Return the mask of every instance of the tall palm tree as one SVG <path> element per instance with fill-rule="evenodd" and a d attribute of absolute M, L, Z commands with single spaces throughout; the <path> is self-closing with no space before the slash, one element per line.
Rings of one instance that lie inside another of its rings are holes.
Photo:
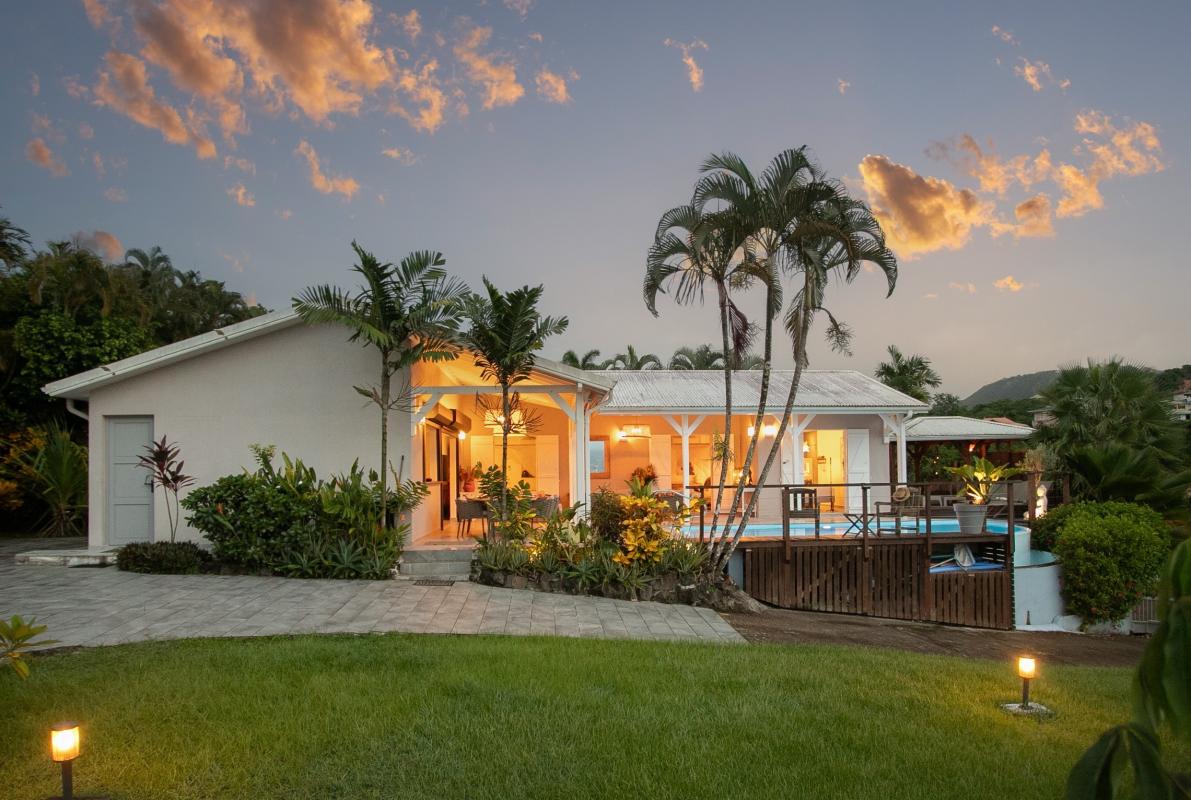
<path fill-rule="evenodd" d="M 475 365 L 480 368 L 482 377 L 497 382 L 501 391 L 501 493 L 499 515 L 501 521 L 507 519 L 508 495 L 507 475 L 508 457 L 508 438 L 514 427 L 511 387 L 529 378 L 536 363 L 535 355 L 543 346 L 547 337 L 564 333 L 569 323 L 566 317 L 542 316 L 537 307 L 543 292 L 543 286 L 525 287 L 501 293 L 485 276 L 483 280 L 485 294 L 470 293 L 463 299 L 462 312 L 470 326 L 461 334 L 461 342 L 472 351 Z"/>
<path fill-rule="evenodd" d="M 781 246 L 786 254 L 786 270 L 794 279 L 795 291 L 783 320 L 792 348 L 795 366 L 775 439 L 780 442 L 788 427 L 803 372 L 808 363 L 807 342 L 812 326 L 821 313 L 826 319 L 826 338 L 835 351 L 850 353 L 851 330 L 826 307 L 826 294 L 832 278 L 847 284 L 852 282 L 867 263 L 885 275 L 888 297 L 895 287 L 897 275 L 896 258 L 887 246 L 880 225 L 866 204 L 849 196 L 841 185 L 820 180 L 805 208 L 782 233 Z M 713 550 L 714 563 L 723 570 L 743 535 L 746 523 L 756 506 L 759 493 L 753 492 L 730 539 L 726 529 Z M 758 475 L 757 484 L 764 485 L 780 449 L 773 447 Z"/>
<path fill-rule="evenodd" d="M 878 365 L 874 374 L 876 378 L 886 385 L 923 402 L 930 402 L 930 388 L 938 388 L 942 383 L 941 377 L 933 368 L 929 358 L 916 354 L 907 357 L 894 345 L 888 345 L 889 360 Z"/>
<path fill-rule="evenodd" d="M 607 366 L 607 361 L 600 358 L 600 352 L 597 348 L 585 352 L 581 357 L 575 350 L 567 350 L 563 355 L 561 360 L 563 364 L 573 367 L 586 370 L 596 370 L 603 369 Z"/>
<path fill-rule="evenodd" d="M 669 369 L 680 370 L 714 370 L 723 369 L 725 362 L 724 352 L 718 350 L 714 350 L 710 344 L 702 344 L 695 348 L 687 347 L 681 347 L 675 351 L 669 362 Z"/>
<path fill-rule="evenodd" d="M 730 212 L 706 213 L 694 203 L 669 209 L 660 219 L 648 254 L 643 292 L 647 308 L 657 317 L 657 298 L 672 284 L 675 302 L 683 305 L 703 301 L 708 287 L 714 291 L 720 326 L 722 352 L 731 356 L 722 360 L 725 398 L 723 421 L 724 450 L 731 452 L 731 422 L 733 414 L 733 390 L 732 361 L 746 350 L 752 339 L 754 328 L 732 295 L 765 276 L 759 271 L 748 246 L 749 231 L 740 216 Z M 713 505 L 711 535 L 716 530 L 728 475 L 729 458 L 721 460 Z"/>
<path fill-rule="evenodd" d="M 639 370 L 662 369 L 662 362 L 655 354 L 649 353 L 638 354 L 633 345 L 627 345 L 625 352 L 616 355 L 606 363 L 605 368 L 615 370 Z"/>
<path fill-rule="evenodd" d="M 364 285 L 354 294 L 329 285 L 309 287 L 293 299 L 293 307 L 308 324 L 342 324 L 352 332 L 348 340 L 375 348 L 380 356 L 379 387 L 354 387 L 356 391 L 378 406 L 380 413 L 380 455 L 381 523 L 388 526 L 388 413 L 398 405 L 408 402 L 408 391 L 393 397 L 391 380 L 394 374 L 420 361 L 444 361 L 456 358 L 458 350 L 456 343 L 461 304 L 467 293 L 467 286 L 447 276 L 443 254 L 431 251 L 416 251 L 409 254 L 397 265 L 380 261 L 353 241 L 352 245 L 359 262 L 350 268 L 363 279 Z"/>

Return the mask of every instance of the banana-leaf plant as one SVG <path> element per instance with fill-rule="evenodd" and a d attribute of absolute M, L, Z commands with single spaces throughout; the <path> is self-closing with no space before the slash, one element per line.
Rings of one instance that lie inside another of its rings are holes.
<path fill-rule="evenodd" d="M 36 620 L 32 618 L 26 622 L 21 616 L 15 615 L 7 620 L 0 618 L 0 657 L 22 680 L 28 678 L 30 667 L 24 655 L 34 646 L 44 646 L 57 643 L 56 640 L 44 639 L 35 641 L 37 637 L 46 631 L 46 626 L 36 625 Z"/>

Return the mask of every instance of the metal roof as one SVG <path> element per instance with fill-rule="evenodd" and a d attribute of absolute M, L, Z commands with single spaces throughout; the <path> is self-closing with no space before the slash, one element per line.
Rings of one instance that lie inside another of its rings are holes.
<path fill-rule="evenodd" d="M 934 441 L 1001 440 L 1019 440 L 1028 438 L 1035 432 L 1033 428 L 1026 425 L 960 416 L 925 416 L 911 419 L 906 425 L 907 442 Z"/>
<path fill-rule="evenodd" d="M 638 371 L 600 370 L 592 373 L 616 381 L 611 394 L 597 409 L 597 413 L 670 413 L 679 412 L 712 413 L 723 410 L 724 403 L 724 377 L 720 370 L 646 370 Z M 797 411 L 838 411 L 901 412 L 926 410 L 927 405 L 855 370 L 808 370 L 803 371 L 795 402 Z M 741 370 L 733 373 L 733 406 L 736 411 L 754 410 L 760 398 L 761 370 Z M 794 370 L 774 370 L 771 374 L 771 383 L 767 403 L 769 414 L 783 411 Z"/>
<path fill-rule="evenodd" d="M 145 352 L 46 384 L 42 390 L 50 396 L 85 401 L 91 391 L 104 385 L 175 363 L 243 341 L 301 324 L 302 320 L 293 309 L 272 312 Z M 543 358 L 535 358 L 535 370 L 567 381 L 584 383 L 587 387 L 606 392 L 612 387 L 612 381 L 601 377 L 598 373 L 592 373 Z"/>

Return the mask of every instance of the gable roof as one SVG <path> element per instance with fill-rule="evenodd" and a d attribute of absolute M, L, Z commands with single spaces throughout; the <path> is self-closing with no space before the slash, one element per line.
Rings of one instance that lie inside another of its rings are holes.
<path fill-rule="evenodd" d="M 906 441 L 1022 440 L 1030 437 L 1036 431 L 1032 427 L 1016 423 L 959 416 L 925 416 L 912 419 L 906 423 Z"/>
<path fill-rule="evenodd" d="M 299 315 L 293 309 L 272 312 L 148 351 L 46 384 L 41 390 L 54 397 L 86 401 L 91 391 L 111 383 L 186 360 L 267 334 L 304 324 Z M 535 370 L 569 381 L 584 383 L 587 387 L 606 392 L 612 388 L 612 381 L 604 379 L 597 374 L 570 367 L 548 359 L 535 358 Z"/>
<path fill-rule="evenodd" d="M 669 413 L 680 412 L 711 413 L 722 411 L 724 403 L 723 372 L 712 370 L 653 370 L 633 371 L 601 370 L 590 373 L 615 381 L 611 394 L 596 410 L 603 413 Z M 834 411 L 901 412 L 926 410 L 927 405 L 855 370 L 804 370 L 795 400 L 795 408 L 800 411 Z M 755 410 L 759 399 L 762 374 L 761 370 L 741 370 L 733 373 L 733 409 L 744 411 Z M 783 409 L 793 376 L 793 370 L 772 370 L 767 404 L 770 413 L 780 413 Z"/>

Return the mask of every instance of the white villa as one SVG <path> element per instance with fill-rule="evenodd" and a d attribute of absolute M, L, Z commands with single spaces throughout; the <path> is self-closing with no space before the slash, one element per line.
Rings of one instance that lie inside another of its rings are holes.
<path fill-rule="evenodd" d="M 186 470 L 201 485 L 251 466 L 250 443 L 266 444 L 302 459 L 325 477 L 352 465 L 377 466 L 379 413 L 351 388 L 376 383 L 377 353 L 351 342 L 340 326 L 307 326 L 291 311 L 271 313 L 57 381 L 44 387 L 48 394 L 65 400 L 69 411 L 89 421 L 90 495 L 89 545 L 97 548 L 168 535 L 167 513 L 136 463 L 149 441 L 164 436 L 180 446 Z M 510 479 L 524 479 L 539 493 L 558 496 L 563 504 L 587 502 L 594 487 L 623 491 L 633 469 L 653 465 L 660 486 L 682 491 L 705 484 L 712 474 L 712 435 L 723 431 L 723 373 L 712 371 L 584 371 L 540 358 L 531 379 L 517 386 L 522 404 L 535 410 L 538 423 L 529 435 L 510 437 Z M 906 475 L 907 420 L 927 406 L 856 371 L 806 370 L 786 437 L 774 437 L 792 375 L 774 371 L 758 459 L 779 447 L 780 468 L 771 473 L 770 484 L 890 483 L 893 474 Z M 390 459 L 401 475 L 428 483 L 432 493 L 413 519 L 413 542 L 454 537 L 460 467 L 499 462 L 499 443 L 476 396 L 497 393 L 465 354 L 452 363 L 418 365 L 394 381 L 412 386 L 412 410 L 393 412 L 390 422 Z M 734 441 L 743 442 L 757 405 L 760 373 L 743 371 L 734 376 Z M 818 499 L 826 512 L 859 511 L 859 490 L 822 488 Z M 774 490 L 759 498 L 760 516 L 775 516 L 780 501 Z M 199 539 L 199 533 L 182 523 L 178 538 Z"/>

